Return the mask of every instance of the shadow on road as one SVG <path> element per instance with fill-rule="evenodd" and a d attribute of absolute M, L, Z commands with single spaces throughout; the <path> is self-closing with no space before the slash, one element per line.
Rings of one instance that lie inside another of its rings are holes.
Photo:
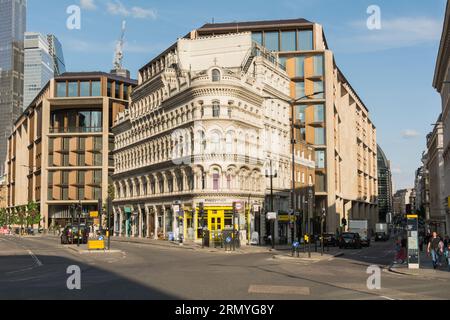
<path fill-rule="evenodd" d="M 83 300 L 87 299 L 104 300 L 177 300 L 178 298 L 157 289 L 146 286 L 105 269 L 83 263 L 79 261 L 57 256 L 38 256 L 34 263 L 30 256 L 22 255 L 0 256 L 0 299 L 4 300 L 21 299 L 46 300 L 50 299 L 63 300 Z M 81 270 L 81 290 L 69 290 L 67 286 L 68 279 L 73 273 L 68 274 L 66 269 L 70 266 L 78 266 Z M 40 266 L 36 261 L 41 261 L 45 264 Z"/>

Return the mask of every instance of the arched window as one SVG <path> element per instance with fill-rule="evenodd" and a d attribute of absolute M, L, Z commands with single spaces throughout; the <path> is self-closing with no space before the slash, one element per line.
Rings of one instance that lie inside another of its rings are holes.
<path fill-rule="evenodd" d="M 227 189 L 230 190 L 232 189 L 232 172 L 229 171 L 227 174 L 226 179 L 227 177 Z"/>
<path fill-rule="evenodd" d="M 233 141 L 234 133 L 231 131 L 227 133 L 226 138 L 226 152 L 228 155 L 233 154 Z"/>
<path fill-rule="evenodd" d="M 213 132 L 211 135 L 211 153 L 220 153 L 220 136 L 218 132 Z"/>
<path fill-rule="evenodd" d="M 212 69 L 212 80 L 213 82 L 217 82 L 221 80 L 221 75 L 219 70 L 218 69 L 214 69 L 213 71 Z"/>
<path fill-rule="evenodd" d="M 200 154 L 204 154 L 204 153 L 206 149 L 206 140 L 205 133 L 202 131 L 198 131 L 197 138 L 198 140 L 196 144 L 198 145 L 198 150 L 196 151 Z"/>
<path fill-rule="evenodd" d="M 213 172 L 213 190 L 217 191 L 219 190 L 220 182 L 220 175 L 219 170 L 215 169 Z"/>

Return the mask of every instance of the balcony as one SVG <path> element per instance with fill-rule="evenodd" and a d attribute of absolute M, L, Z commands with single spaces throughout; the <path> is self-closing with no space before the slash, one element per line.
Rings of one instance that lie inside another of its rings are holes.
<path fill-rule="evenodd" d="M 103 129 L 102 127 L 72 127 L 56 128 L 50 127 L 49 129 L 49 133 L 52 134 L 74 133 L 102 133 Z"/>

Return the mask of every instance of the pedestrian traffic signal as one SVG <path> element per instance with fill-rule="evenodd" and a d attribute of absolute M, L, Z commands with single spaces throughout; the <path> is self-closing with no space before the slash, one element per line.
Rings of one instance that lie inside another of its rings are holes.
<path fill-rule="evenodd" d="M 347 220 L 344 218 L 343 217 L 341 222 L 342 226 L 345 226 L 343 227 L 347 226 Z"/>

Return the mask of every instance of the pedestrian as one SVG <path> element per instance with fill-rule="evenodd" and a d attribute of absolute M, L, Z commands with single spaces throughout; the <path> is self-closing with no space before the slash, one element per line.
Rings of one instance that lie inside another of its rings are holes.
<path fill-rule="evenodd" d="M 436 269 L 438 265 L 439 261 L 439 244 L 441 241 L 439 237 L 438 236 L 437 232 L 433 232 L 432 236 L 428 243 L 427 248 L 427 254 L 431 256 L 433 264 L 433 268 Z"/>

